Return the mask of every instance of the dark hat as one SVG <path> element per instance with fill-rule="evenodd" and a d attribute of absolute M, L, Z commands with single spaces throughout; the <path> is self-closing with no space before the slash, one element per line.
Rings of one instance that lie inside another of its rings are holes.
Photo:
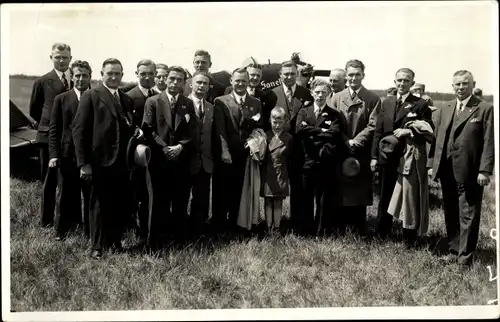
<path fill-rule="evenodd" d="M 386 132 L 382 137 L 379 142 L 379 153 L 382 158 L 383 159 L 387 161 L 387 159 L 391 156 L 398 146 L 400 141 L 399 140 L 393 133 L 394 132 Z"/>
<path fill-rule="evenodd" d="M 151 151 L 149 147 L 145 145 L 143 140 L 139 139 L 135 136 L 134 136 L 129 140 L 126 152 L 126 164 L 128 169 L 131 170 L 137 167 L 145 167 L 148 165 L 151 158 Z"/>
<path fill-rule="evenodd" d="M 342 166 L 342 173 L 345 177 L 350 178 L 351 178 L 358 175 L 360 171 L 360 164 L 358 160 L 356 158 L 352 157 L 348 157 L 343 161 Z"/>

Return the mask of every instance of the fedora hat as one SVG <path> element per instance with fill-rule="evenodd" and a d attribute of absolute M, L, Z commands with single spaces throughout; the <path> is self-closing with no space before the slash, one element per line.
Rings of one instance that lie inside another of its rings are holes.
<path fill-rule="evenodd" d="M 387 160 L 394 152 L 398 147 L 400 142 L 398 138 L 392 133 L 394 132 L 388 132 L 383 135 L 379 142 L 379 153 L 382 158 L 383 159 L 387 161 Z"/>
<path fill-rule="evenodd" d="M 145 167 L 149 164 L 151 157 L 151 150 L 147 145 L 143 144 L 143 140 L 137 139 L 135 136 L 130 139 L 127 147 L 126 160 L 127 168 L 130 170 L 136 167 Z"/>
<path fill-rule="evenodd" d="M 345 177 L 350 178 L 351 178 L 358 175 L 360 171 L 360 164 L 358 160 L 356 158 L 352 157 L 348 157 L 343 161 L 342 166 L 342 173 Z"/>

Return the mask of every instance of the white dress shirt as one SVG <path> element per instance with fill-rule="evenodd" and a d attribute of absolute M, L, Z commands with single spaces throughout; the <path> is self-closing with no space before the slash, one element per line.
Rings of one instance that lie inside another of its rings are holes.
<path fill-rule="evenodd" d="M 247 94 L 246 93 L 242 96 L 238 95 L 237 93 L 233 91 L 233 94 L 238 104 L 243 104 L 245 102 Z"/>
<path fill-rule="evenodd" d="M 64 74 L 66 77 L 67 83 L 68 81 L 68 86 L 70 86 L 71 78 L 71 74 L 69 69 L 67 69 L 64 73 Z M 62 81 L 63 72 L 60 71 L 56 69 L 54 69 L 58 76 L 61 81 L 61 82 L 65 83 Z"/>
<path fill-rule="evenodd" d="M 297 86 L 297 84 L 294 84 L 291 88 L 291 96 L 293 97 L 294 94 Z M 287 93 L 288 88 L 283 82 L 283 86 L 285 94 Z"/>
<path fill-rule="evenodd" d="M 410 92 L 407 93 L 403 95 L 402 96 L 398 93 L 396 97 L 397 99 L 401 99 L 402 103 L 403 101 L 404 103 L 410 94 Z"/>
<path fill-rule="evenodd" d="M 314 111 L 315 115 L 320 115 L 326 105 L 325 103 L 322 107 L 321 105 L 321 107 L 316 104 L 316 101 L 314 104 Z"/>
<path fill-rule="evenodd" d="M 138 85 L 138 86 L 140 90 L 146 98 L 149 96 L 149 89 L 147 89 L 143 87 L 139 84 Z"/>
<path fill-rule="evenodd" d="M 173 96 L 166 91 L 164 92 L 166 93 L 170 103 L 172 101 L 172 97 L 173 98 L 175 97 Z M 179 94 L 176 94 L 175 98 L 175 102 L 177 102 L 179 97 Z"/>
<path fill-rule="evenodd" d="M 113 96 L 114 96 L 115 92 L 117 93 L 118 97 L 119 98 L 120 98 L 119 91 L 118 93 L 117 89 L 113 89 L 109 88 L 106 84 L 103 83 L 104 86 L 110 91 Z"/>
<path fill-rule="evenodd" d="M 81 92 L 75 87 L 73 88 L 76 94 L 78 101 L 80 101 L 81 96 L 82 92 Z"/>
<path fill-rule="evenodd" d="M 353 91 L 349 86 L 348 88 L 351 98 L 353 95 Z M 356 90 L 355 91 L 357 96 L 358 96 L 361 88 L 361 86 Z"/>
<path fill-rule="evenodd" d="M 193 95 L 190 95 L 190 97 L 192 100 L 194 104 L 197 116 L 198 114 L 198 117 L 203 110 L 204 110 L 203 103 L 203 99 L 200 99 Z"/>
<path fill-rule="evenodd" d="M 460 105 L 460 103 L 462 103 L 461 107 L 461 111 L 463 111 L 465 107 L 471 98 L 473 96 L 471 95 L 469 96 L 465 99 L 462 101 L 461 101 L 457 98 L 456 110 Z M 457 110 L 456 113 L 457 113 L 460 111 Z"/>

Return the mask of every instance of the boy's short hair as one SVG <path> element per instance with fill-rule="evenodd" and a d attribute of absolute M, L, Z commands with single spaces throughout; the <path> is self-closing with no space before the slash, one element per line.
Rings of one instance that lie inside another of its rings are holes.
<path fill-rule="evenodd" d="M 271 111 L 271 117 L 285 117 L 286 113 L 284 108 L 280 106 L 275 106 Z"/>

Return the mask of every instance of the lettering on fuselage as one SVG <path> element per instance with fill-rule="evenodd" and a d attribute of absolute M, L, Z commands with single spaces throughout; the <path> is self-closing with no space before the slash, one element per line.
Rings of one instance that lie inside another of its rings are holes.
<path fill-rule="evenodd" d="M 271 89 L 276 87 L 280 85 L 282 80 L 278 79 L 274 81 L 267 81 L 267 82 L 263 80 L 261 82 L 261 87 L 263 90 L 267 89 Z"/>

